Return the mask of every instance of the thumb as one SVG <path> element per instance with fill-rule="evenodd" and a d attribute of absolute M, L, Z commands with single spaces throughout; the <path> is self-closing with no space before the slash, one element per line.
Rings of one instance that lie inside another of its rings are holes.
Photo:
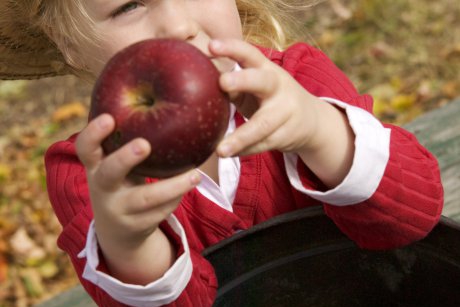
<path fill-rule="evenodd" d="M 87 169 L 92 169 L 97 166 L 103 157 L 103 150 L 101 144 L 106 137 L 113 131 L 115 124 L 113 117 L 112 117 L 107 114 L 102 114 L 89 122 L 89 123 L 79 134 L 76 140 L 75 146 L 77 154 L 80 160 Z"/>

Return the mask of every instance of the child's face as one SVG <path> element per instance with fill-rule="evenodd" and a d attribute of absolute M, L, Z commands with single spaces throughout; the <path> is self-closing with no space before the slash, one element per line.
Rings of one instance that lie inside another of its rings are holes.
<path fill-rule="evenodd" d="M 209 56 L 208 45 L 211 39 L 233 38 L 242 39 L 241 23 L 235 0 L 146 0 L 138 1 L 116 0 L 81 0 L 90 16 L 94 20 L 96 34 L 102 37 L 102 41 L 96 46 L 76 46 L 77 55 L 93 74 L 97 76 L 107 61 L 118 51 L 131 44 L 145 39 L 156 38 L 172 38 L 186 40 Z M 219 70 L 223 72 L 231 70 L 235 63 L 229 59 L 220 58 L 212 60 Z"/>

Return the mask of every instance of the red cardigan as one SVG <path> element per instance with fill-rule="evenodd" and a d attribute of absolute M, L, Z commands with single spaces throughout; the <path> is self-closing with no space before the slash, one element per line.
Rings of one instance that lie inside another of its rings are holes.
<path fill-rule="evenodd" d="M 189 243 L 193 265 L 193 275 L 186 288 L 176 301 L 167 306 L 211 306 L 215 296 L 217 283 L 213 268 L 200 254 L 203 249 L 231 236 L 238 230 L 245 229 L 279 214 L 309 206 L 323 206 L 326 213 L 345 234 L 363 248 L 374 249 L 385 249 L 405 245 L 425 237 L 438 221 L 442 210 L 443 192 L 437 160 L 417 142 L 414 136 L 399 127 L 384 125 L 391 129 L 390 158 L 383 177 L 375 193 L 363 203 L 342 207 L 321 203 L 295 190 L 290 184 L 285 169 L 282 152 L 269 152 L 241 158 L 241 174 L 233 207 L 233 213 L 218 206 L 203 196 L 195 189 L 186 195 L 174 213 L 184 228 Z M 101 289 L 81 277 L 86 260 L 77 258 L 77 254 L 84 248 L 88 227 L 93 217 L 84 168 L 76 155 L 74 142 L 76 136 L 52 145 L 45 155 L 48 190 L 51 203 L 63 229 L 57 244 L 69 255 L 82 284 L 99 306 L 115 307 L 125 305 L 115 301 Z M 342 72 L 321 52 L 305 44 L 296 44 L 284 52 L 262 49 L 265 55 L 286 70 L 311 93 L 319 97 L 332 97 L 372 112 L 372 98 L 366 95 L 361 96 Z M 320 190 L 324 188 L 317 178 L 303 165 L 298 170 L 304 186 L 310 189 Z M 177 246 L 179 256 L 183 251 L 180 240 L 164 222 L 161 226 Z M 106 271 L 102 256 L 99 270 Z"/>

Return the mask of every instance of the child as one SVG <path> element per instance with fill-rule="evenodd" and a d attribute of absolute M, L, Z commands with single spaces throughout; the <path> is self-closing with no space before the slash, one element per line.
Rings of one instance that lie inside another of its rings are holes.
<path fill-rule="evenodd" d="M 94 119 L 81 132 L 53 145 L 45 155 L 50 201 L 64 229 L 58 240 L 59 247 L 69 254 L 84 287 L 100 306 L 212 306 L 218 284 L 212 267 L 200 254 L 203 249 L 271 217 L 307 206 L 323 206 L 326 213 L 343 232 L 364 249 L 386 249 L 405 245 L 425 237 L 439 219 L 443 202 L 443 195 L 437 161 L 412 135 L 400 128 L 380 123 L 371 115 L 372 99 L 366 95 L 359 95 L 348 79 L 323 53 L 306 44 L 296 43 L 282 52 L 268 47 L 283 47 L 289 38 L 283 28 L 282 10 L 287 1 L 263 0 L 152 0 L 130 1 L 86 0 L 63 1 L 62 0 L 3 1 L 1 5 L 0 73 L 3 78 L 26 78 L 71 73 L 87 78 L 95 79 L 109 58 L 129 44 L 148 38 L 172 38 L 184 40 L 196 46 L 209 56 L 221 73 L 220 87 L 230 94 L 234 104 L 226 138 L 220 143 L 215 154 L 198 169 L 165 180 L 126 177 L 130 170 L 153 150 L 145 140 L 136 139 L 111 155 L 103 156 L 100 143 L 114 128 L 114 120 L 106 114 Z"/>

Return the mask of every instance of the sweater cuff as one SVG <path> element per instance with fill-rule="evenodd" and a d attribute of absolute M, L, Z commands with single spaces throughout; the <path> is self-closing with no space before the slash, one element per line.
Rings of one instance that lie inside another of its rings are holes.
<path fill-rule="evenodd" d="M 97 270 L 99 262 L 97 238 L 95 233 L 94 220 L 90 224 L 85 248 L 81 251 L 78 257 L 87 259 L 83 274 L 82 276 L 105 291 L 116 300 L 127 305 L 138 307 L 154 307 L 166 305 L 176 300 L 186 287 L 191 278 L 193 268 L 189 248 L 184 229 L 175 216 L 171 215 L 166 221 L 174 232 L 179 236 L 185 252 L 180 256 L 169 270 L 159 279 L 145 286 L 129 284 L 124 283 L 105 273 Z"/>
<path fill-rule="evenodd" d="M 320 98 L 345 110 L 350 125 L 355 135 L 355 151 L 351 168 L 349 172 L 342 182 L 333 189 L 326 191 L 316 191 L 311 187 L 304 183 L 298 171 L 298 162 L 303 163 L 296 154 L 288 153 L 284 153 L 284 159 L 288 176 L 293 187 L 315 199 L 328 204 L 339 206 L 353 205 L 364 201 L 368 199 L 373 195 L 380 183 L 389 160 L 390 135 L 391 130 L 385 127 L 370 113 L 362 109 L 331 98 Z"/>

